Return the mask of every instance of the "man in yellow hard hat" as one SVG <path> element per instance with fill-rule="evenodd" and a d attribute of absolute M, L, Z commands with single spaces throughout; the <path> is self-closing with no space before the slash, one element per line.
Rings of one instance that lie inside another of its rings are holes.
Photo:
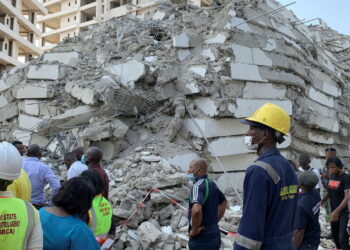
<path fill-rule="evenodd" d="M 1 161 L 0 168 L 0 249 L 18 250 L 22 249 L 35 250 L 39 250 L 43 248 L 43 236 L 38 211 L 28 202 L 21 199 L 15 198 L 11 192 L 7 191 L 7 187 L 16 179 L 20 176 L 22 163 L 22 159 L 16 147 L 7 142 L 2 142 L 0 145 L 0 157 Z"/>
<path fill-rule="evenodd" d="M 247 169 L 244 181 L 244 190 L 243 213 L 238 230 L 238 235 L 235 242 L 234 249 L 239 250 L 251 249 L 256 250 L 260 249 L 269 250 L 295 250 L 293 239 L 293 224 L 297 201 L 297 192 L 298 190 L 296 174 L 287 159 L 282 156 L 276 146 L 284 141 L 284 137 L 290 132 L 290 118 L 287 112 L 283 109 L 275 104 L 267 103 L 254 112 L 250 117 L 241 120 L 242 123 L 250 126 L 246 138 L 246 145 L 248 149 L 256 151 L 258 155 L 257 160 Z"/>

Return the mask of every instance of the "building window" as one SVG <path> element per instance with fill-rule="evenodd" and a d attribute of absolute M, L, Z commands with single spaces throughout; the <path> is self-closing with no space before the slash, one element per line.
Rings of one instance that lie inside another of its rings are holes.
<path fill-rule="evenodd" d="M 74 20 L 76 20 L 76 16 L 74 16 Z"/>
<path fill-rule="evenodd" d="M 68 5 L 70 8 L 71 4 L 70 1 Z"/>
<path fill-rule="evenodd" d="M 6 24 L 9 25 L 9 18 L 6 18 Z"/>
<path fill-rule="evenodd" d="M 70 22 L 70 18 L 68 18 L 68 22 Z"/>
<path fill-rule="evenodd" d="M 5 43 L 5 50 L 7 50 L 7 43 Z"/>

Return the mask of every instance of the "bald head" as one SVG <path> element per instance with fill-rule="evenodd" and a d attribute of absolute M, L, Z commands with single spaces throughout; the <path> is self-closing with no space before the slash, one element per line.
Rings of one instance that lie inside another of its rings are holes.
<path fill-rule="evenodd" d="M 41 156 L 41 151 L 40 147 L 36 144 L 31 144 L 33 145 L 29 145 L 27 149 L 27 156 L 30 157 L 35 157 L 40 158 Z"/>
<path fill-rule="evenodd" d="M 191 161 L 189 168 L 188 173 L 191 173 L 199 177 L 200 177 L 207 174 L 208 170 L 208 165 L 206 160 L 202 158 L 198 158 Z"/>
<path fill-rule="evenodd" d="M 72 153 L 75 154 L 76 158 L 80 161 L 81 161 L 82 156 L 84 153 L 84 148 L 81 146 L 75 146 L 77 147 L 73 148 Z"/>
<path fill-rule="evenodd" d="M 72 152 L 69 152 L 65 154 L 64 157 L 64 162 L 68 169 L 69 169 L 72 164 L 76 161 L 77 161 L 76 155 Z"/>
<path fill-rule="evenodd" d="M 101 150 L 97 147 L 89 147 L 87 151 L 85 156 L 87 164 L 88 163 L 93 163 L 97 164 L 98 163 L 102 160 L 103 154 Z"/>

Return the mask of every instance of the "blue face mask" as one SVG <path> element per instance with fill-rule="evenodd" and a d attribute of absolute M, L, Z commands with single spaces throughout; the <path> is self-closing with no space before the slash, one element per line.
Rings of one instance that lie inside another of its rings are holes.
<path fill-rule="evenodd" d="M 81 161 L 84 165 L 86 162 L 84 153 L 81 158 Z"/>
<path fill-rule="evenodd" d="M 193 173 L 189 174 L 187 174 L 187 179 L 193 182 L 195 182 L 196 178 L 196 175 L 195 177 Z"/>

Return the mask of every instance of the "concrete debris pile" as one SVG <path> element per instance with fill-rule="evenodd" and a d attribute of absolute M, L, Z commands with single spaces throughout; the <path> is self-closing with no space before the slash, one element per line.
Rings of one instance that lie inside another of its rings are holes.
<path fill-rule="evenodd" d="M 118 227 L 117 235 L 120 239 L 114 249 L 179 249 L 187 247 L 188 233 L 187 202 L 189 192 L 191 189 L 189 183 L 181 169 L 173 166 L 165 159 L 159 156 L 155 148 L 151 146 L 142 148 L 138 148 L 129 156 L 125 159 L 118 159 L 107 167 L 111 181 L 110 185 L 111 189 L 109 196 L 113 206 L 113 214 L 127 226 Z M 221 225 L 224 229 L 228 230 L 238 224 L 237 216 L 233 210 L 228 210 Z M 228 237 L 223 237 L 223 244 L 222 249 L 232 249 L 233 239 Z M 157 188 L 160 191 L 149 192 L 153 188 Z M 141 207 L 140 202 L 145 199 Z M 178 202 L 177 206 L 174 201 Z"/>
<path fill-rule="evenodd" d="M 13 69 L 3 76 L 0 82 L 0 106 L 1 140 L 20 140 L 28 144 L 47 145 L 55 158 L 74 145 L 96 145 L 104 151 L 104 160 L 110 162 L 118 157 L 128 156 L 135 148 L 151 143 L 156 145 L 159 155 L 171 164 L 185 170 L 192 159 L 201 156 L 210 162 L 211 177 L 216 180 L 221 189 L 230 192 L 233 185 L 242 190 L 243 172 L 257 156 L 243 145 L 247 127 L 239 123 L 239 119 L 247 116 L 264 103 L 271 102 L 280 105 L 293 117 L 293 127 L 290 135 L 280 147 L 282 153 L 293 160 L 301 152 L 306 152 L 314 156 L 313 167 L 323 167 L 324 147 L 335 146 L 339 155 L 347 165 L 349 157 L 349 121 L 348 112 L 350 105 L 348 95 L 349 67 L 339 61 L 332 51 L 316 44 L 323 38 L 321 34 L 299 23 L 297 18 L 287 9 L 244 22 L 249 19 L 282 6 L 274 0 L 251 1 L 237 0 L 227 0 L 209 8 L 199 8 L 184 4 L 163 3 L 156 11 L 135 17 L 131 15 L 104 23 L 61 43 L 50 52 L 29 63 Z M 224 170 L 214 156 L 218 157 L 230 177 L 223 177 Z M 204 143 L 207 137 L 209 144 Z"/>

